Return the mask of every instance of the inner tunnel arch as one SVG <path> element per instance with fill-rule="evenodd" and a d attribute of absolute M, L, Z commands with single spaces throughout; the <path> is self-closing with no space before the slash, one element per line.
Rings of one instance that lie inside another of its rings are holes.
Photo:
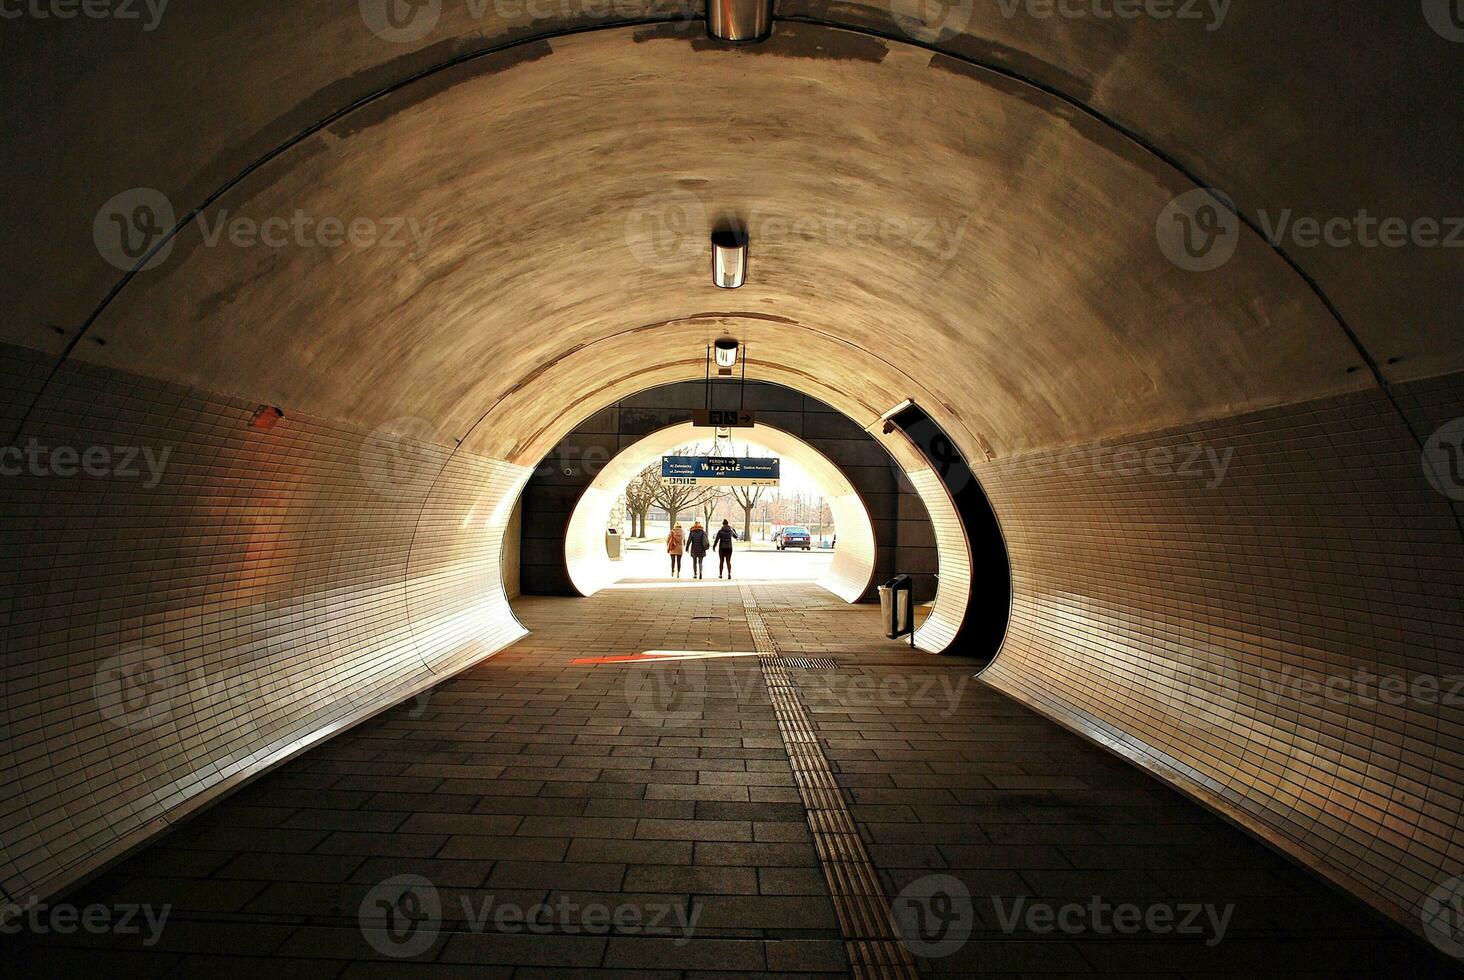
<path fill-rule="evenodd" d="M 604 535 L 618 492 L 634 474 L 673 448 L 695 441 L 705 431 L 688 422 L 670 425 L 647 436 L 619 453 L 604 467 L 581 496 L 571 516 L 565 542 L 565 561 L 571 580 L 583 596 L 590 597 L 619 579 L 605 551 Z M 749 438 L 781 456 L 793 459 L 809 473 L 828 499 L 841 538 L 829 571 L 816 583 L 848 602 L 855 602 L 866 593 L 874 573 L 875 537 L 869 513 L 853 484 L 838 466 L 808 443 L 794 435 L 769 425 L 758 425 Z"/>

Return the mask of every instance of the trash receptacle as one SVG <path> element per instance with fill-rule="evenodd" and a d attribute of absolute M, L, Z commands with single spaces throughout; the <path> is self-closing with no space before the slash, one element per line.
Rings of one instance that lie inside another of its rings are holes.
<path fill-rule="evenodd" d="M 622 559 L 622 538 L 617 528 L 608 528 L 606 534 L 606 548 L 609 559 L 613 561 L 618 561 Z"/>
<path fill-rule="evenodd" d="M 882 617 L 885 624 L 885 634 L 888 639 L 895 639 L 914 633 L 913 616 L 913 583 L 909 575 L 899 575 L 878 587 Z"/>

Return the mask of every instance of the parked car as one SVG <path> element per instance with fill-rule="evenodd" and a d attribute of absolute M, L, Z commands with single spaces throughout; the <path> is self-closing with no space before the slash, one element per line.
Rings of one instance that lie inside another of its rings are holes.
<path fill-rule="evenodd" d="M 805 550 L 811 550 L 811 535 L 806 528 L 793 526 L 781 529 L 775 536 L 775 542 L 778 550 L 785 550 L 789 548 L 801 548 Z"/>

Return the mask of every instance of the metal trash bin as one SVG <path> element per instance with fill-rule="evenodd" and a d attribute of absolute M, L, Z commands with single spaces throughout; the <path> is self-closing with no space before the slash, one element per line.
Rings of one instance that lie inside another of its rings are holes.
<path fill-rule="evenodd" d="M 622 538 L 617 528 L 607 528 L 605 541 L 607 553 L 610 560 L 615 561 L 622 560 Z"/>
<path fill-rule="evenodd" d="M 913 636 L 914 631 L 913 612 L 913 581 L 909 575 L 901 574 L 878 587 L 882 618 L 885 624 L 885 636 L 889 639 L 897 639 L 907 635 Z"/>

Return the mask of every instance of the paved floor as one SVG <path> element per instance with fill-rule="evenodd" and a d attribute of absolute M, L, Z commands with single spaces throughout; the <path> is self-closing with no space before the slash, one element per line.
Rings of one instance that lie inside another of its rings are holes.
<path fill-rule="evenodd" d="M 768 642 L 784 657 L 835 658 L 838 669 L 786 669 L 817 739 L 794 754 L 822 753 L 877 879 L 922 973 L 1006 976 L 1454 976 L 1432 952 L 1151 779 L 971 680 L 961 664 L 878 639 L 874 611 L 846 606 L 811 585 L 614 589 L 589 600 L 526 599 L 518 607 L 533 636 L 432 692 L 335 738 L 214 807 L 66 899 L 80 917 L 127 925 L 134 931 L 86 931 L 48 911 L 20 937 L 6 937 L 7 976 L 564 977 L 850 976 L 846 929 L 830 898 L 832 858 L 811 836 L 809 819 L 769 683 Z"/>

